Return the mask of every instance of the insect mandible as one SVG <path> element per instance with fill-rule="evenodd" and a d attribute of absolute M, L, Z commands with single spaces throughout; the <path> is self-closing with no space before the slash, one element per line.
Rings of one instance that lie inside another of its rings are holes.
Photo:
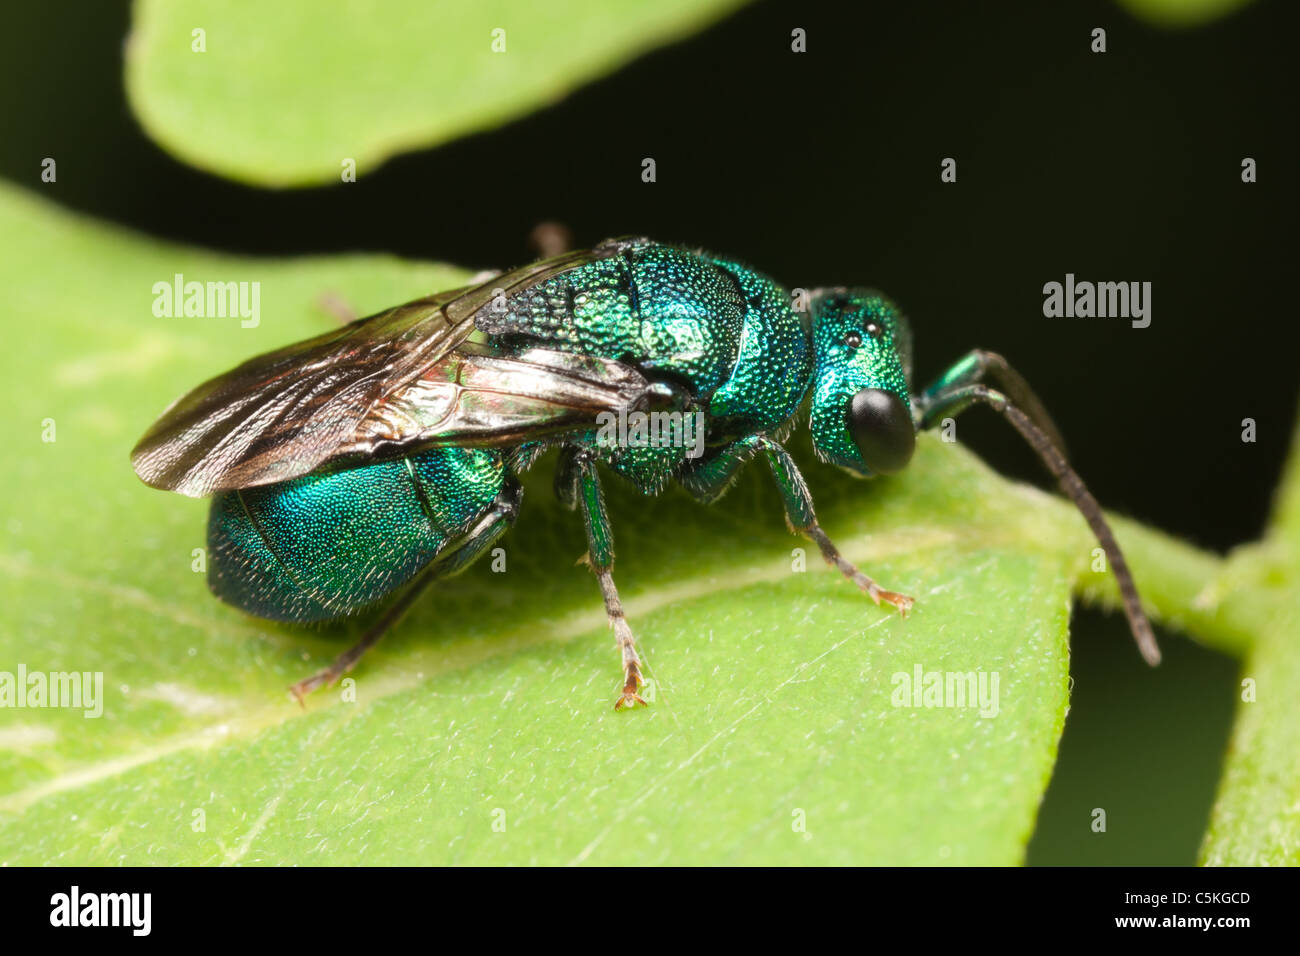
<path fill-rule="evenodd" d="M 706 504 L 720 498 L 747 460 L 764 457 L 779 486 L 789 524 L 875 601 L 908 612 L 914 599 L 882 587 L 844 558 L 818 523 L 807 484 L 782 444 L 806 398 L 817 457 L 862 477 L 900 471 L 912 458 L 916 433 L 980 403 L 1000 413 L 1028 442 L 1087 521 L 1109 558 L 1133 635 L 1147 662 L 1158 663 L 1160 654 L 1123 555 L 1098 505 L 1067 461 L 1058 431 L 1024 379 L 996 353 L 972 350 L 919 393 L 910 388 L 912 341 L 908 321 L 888 298 L 865 288 L 828 288 L 811 291 L 803 310 L 780 285 L 740 263 L 702 252 L 635 238 L 611 240 L 408 303 L 253 359 L 199 386 L 168 408 L 132 451 L 133 468 L 148 485 L 193 496 L 214 495 L 208 527 L 210 589 L 221 599 L 264 618 L 307 623 L 344 617 L 402 591 L 356 644 L 327 668 L 291 688 L 298 697 L 340 678 L 403 614 L 428 584 L 465 568 L 513 525 L 520 503 L 519 475 L 549 449 L 559 449 L 555 490 L 585 520 L 587 561 L 599 584 L 623 666 L 623 687 L 615 708 L 642 702 L 643 671 L 612 575 L 614 544 L 597 468 L 600 464 L 652 495 L 674 480 Z M 612 416 L 657 411 L 702 422 L 703 443 L 606 441 L 600 425 Z"/>

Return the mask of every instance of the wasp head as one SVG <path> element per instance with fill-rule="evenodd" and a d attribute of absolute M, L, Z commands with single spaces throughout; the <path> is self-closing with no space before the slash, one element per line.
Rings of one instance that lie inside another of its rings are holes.
<path fill-rule="evenodd" d="M 907 321 L 893 302 L 873 290 L 833 288 L 813 292 L 811 308 L 815 364 L 810 427 L 817 456 L 859 476 L 897 472 L 910 462 L 915 446 L 915 430 L 909 398 L 911 336 Z"/>

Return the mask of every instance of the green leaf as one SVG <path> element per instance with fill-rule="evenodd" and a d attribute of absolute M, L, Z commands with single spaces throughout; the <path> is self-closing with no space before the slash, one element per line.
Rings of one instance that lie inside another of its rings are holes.
<path fill-rule="evenodd" d="M 1201 852 L 1203 863 L 1214 865 L 1300 865 L 1300 698 L 1295 689 L 1300 686 L 1300 501 L 1300 425 L 1292 437 L 1292 456 L 1283 482 L 1274 521 L 1264 541 L 1238 550 L 1203 594 L 1201 604 L 1221 607 L 1223 615 L 1240 621 L 1239 627 L 1257 635 L 1243 666 L 1241 697 L 1220 791 Z"/>
<path fill-rule="evenodd" d="M 1067 706 L 1067 627 L 1072 586 L 1106 600 L 1105 576 L 1089 570 L 1094 545 L 1081 519 L 1057 497 L 1000 479 L 963 448 L 924 436 L 908 474 L 861 484 L 802 455 L 827 530 L 878 580 L 919 599 L 907 621 L 878 608 L 811 553 L 801 573 L 770 477 L 753 465 L 726 500 L 708 509 L 675 492 L 646 499 L 611 480 L 610 510 L 620 548 L 617 576 L 652 679 L 653 707 L 619 714 L 611 708 L 621 675 L 594 580 L 572 561 L 584 550 L 580 524 L 550 496 L 548 466 L 528 475 L 522 519 L 506 540 L 507 572 L 483 562 L 429 595 L 354 673 L 356 702 L 326 690 L 298 709 L 284 688 L 327 662 L 359 627 L 308 631 L 252 619 L 212 598 L 191 562 L 205 542 L 205 503 L 148 489 L 131 473 L 127 451 L 164 405 L 187 388 L 253 354 L 330 327 L 317 298 L 330 292 L 366 312 L 458 282 L 460 271 L 374 256 L 265 261 L 165 245 L 71 216 L 11 187 L 0 187 L 0 276 L 13 326 L 3 358 L 5 480 L 0 511 L 7 537 L 0 555 L 0 670 L 103 672 L 103 716 L 87 719 L 79 709 L 0 709 L 0 863 L 891 863 L 1008 864 L 1020 862 L 1055 756 Z M 152 286 L 179 273 L 187 280 L 260 282 L 261 323 L 245 329 L 237 318 L 155 318 Z M 1155 608 L 1171 620 L 1216 563 L 1159 535 L 1125 526 L 1140 579 L 1156 580 Z M 896 706 L 897 677 L 916 671 L 997 674 L 997 710 Z M 1210 639 L 1232 647 L 1230 626 Z"/>
<path fill-rule="evenodd" d="M 136 0 L 126 54 L 126 85 L 130 103 L 145 129 L 165 148 L 191 165 L 240 181 L 267 186 L 299 186 L 339 182 L 345 159 L 354 160 L 362 176 L 391 156 L 492 127 L 546 105 L 653 48 L 694 33 L 738 7 L 744 0 L 570 0 L 542 3 L 519 0 L 408 0 L 377 5 L 356 2 L 322 7 L 304 0 Z"/>

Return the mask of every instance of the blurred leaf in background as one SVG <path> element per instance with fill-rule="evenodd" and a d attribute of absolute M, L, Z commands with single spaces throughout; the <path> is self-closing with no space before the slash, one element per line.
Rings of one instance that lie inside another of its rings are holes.
<path fill-rule="evenodd" d="M 132 108 L 150 134 L 171 153 L 199 168 L 247 183 L 268 186 L 299 186 L 339 182 L 347 159 L 363 174 L 398 152 L 432 146 L 451 138 L 486 129 L 545 105 L 655 47 L 692 34 L 743 4 L 744 0 L 572 0 L 538 3 L 513 0 L 394 0 L 385 3 L 351 2 L 324 6 L 299 0 L 137 0 L 127 46 L 126 81 Z M 551 143 L 549 147 L 579 157 L 584 147 L 580 142 Z M 610 116 L 609 123 L 635 123 L 633 116 Z"/>
<path fill-rule="evenodd" d="M 1135 16 L 1155 25 L 1165 27 L 1191 27 L 1203 25 L 1235 12 L 1248 5 L 1252 0 L 1118 0 L 1119 5 Z"/>
<path fill-rule="evenodd" d="M 515 0 L 390 0 L 381 4 L 357 0 L 324 8 L 301 0 L 136 0 L 126 55 L 127 92 L 134 111 L 150 135 L 175 156 L 199 168 L 245 183 L 266 186 L 303 186 L 338 182 L 345 169 L 367 172 L 391 156 L 492 127 L 549 104 L 657 46 L 690 36 L 743 5 L 747 0 L 560 0 L 540 4 Z M 1249 0 L 1119 0 L 1132 15 L 1161 26 L 1198 26 L 1238 9 Z M 551 143 L 551 148 L 581 156 L 583 142 Z M 635 116 L 609 116 L 610 123 L 636 123 Z M 1099 18 L 1110 12 L 1100 3 Z"/>
<path fill-rule="evenodd" d="M 1239 548 L 1196 600 L 1200 607 L 1218 607 L 1238 621 L 1230 625 L 1254 637 L 1241 672 L 1237 720 L 1229 748 L 1223 780 L 1201 854 L 1203 863 L 1242 866 L 1300 864 L 1300 692 L 1300 494 L 1300 421 L 1292 434 L 1292 454 L 1277 500 L 1275 517 L 1263 541 Z"/>

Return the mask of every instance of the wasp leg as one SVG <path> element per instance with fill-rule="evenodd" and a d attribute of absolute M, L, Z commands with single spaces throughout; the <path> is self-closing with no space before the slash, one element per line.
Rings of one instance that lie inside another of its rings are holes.
<path fill-rule="evenodd" d="M 1002 362 L 1002 380 L 1015 383 L 1007 394 L 973 382 L 979 378 L 977 351 L 961 360 L 915 400 L 914 407 L 918 428 L 931 428 L 947 416 L 954 416 L 977 404 L 986 404 L 1003 416 L 1021 435 L 1056 479 L 1063 493 L 1075 504 L 1105 552 L 1118 585 L 1131 632 L 1144 659 L 1153 666 L 1159 663 L 1161 656 L 1152 628 L 1146 616 L 1129 567 L 1099 504 L 1067 461 L 1054 427 L 1026 382 Z"/>
<path fill-rule="evenodd" d="M 557 472 L 557 490 L 562 500 L 572 507 L 579 500 L 582 504 L 589 551 L 583 558 L 598 579 L 609 623 L 614 631 L 624 670 L 624 686 L 615 706 L 616 711 L 635 704 L 648 705 L 638 692 L 644 684 L 639 657 L 636 652 L 634 636 L 626 619 L 612 573 L 614 554 L 613 536 L 606 512 L 603 494 L 596 471 L 594 457 L 589 451 L 565 448 Z"/>
<path fill-rule="evenodd" d="M 539 255 L 541 259 L 549 258 L 569 252 L 573 247 L 573 236 L 570 230 L 562 223 L 551 221 L 543 221 L 533 228 L 528 237 L 529 244 Z"/>
<path fill-rule="evenodd" d="M 428 573 L 433 569 L 427 569 L 407 589 L 396 602 L 387 609 L 377 622 L 367 629 L 360 641 L 339 656 L 326 668 L 290 686 L 290 691 L 301 706 L 305 706 L 304 697 L 323 686 L 331 686 L 354 667 L 361 657 L 401 619 L 417 598 L 435 578 L 436 574 Z"/>
<path fill-rule="evenodd" d="M 770 439 L 762 438 L 763 446 L 786 507 L 787 521 L 793 531 L 805 535 L 817 544 L 825 560 L 836 567 L 862 590 L 878 605 L 883 602 L 897 608 L 902 616 L 906 616 L 914 604 L 914 599 L 904 594 L 884 589 L 844 557 L 817 522 L 810 493 L 802 476 L 794 462 L 784 448 Z"/>
<path fill-rule="evenodd" d="M 517 515 L 521 494 L 518 484 L 510 483 L 474 526 L 464 537 L 450 545 L 422 571 L 401 595 L 365 633 L 357 643 L 335 659 L 327 668 L 293 685 L 290 690 L 301 705 L 306 695 L 323 686 L 331 686 L 354 667 L 362 656 L 398 623 L 418 598 L 434 580 L 454 575 L 463 570 L 512 525 Z"/>
<path fill-rule="evenodd" d="M 556 465 L 553 482 L 554 493 L 563 506 L 570 510 L 576 510 L 581 495 L 583 471 L 581 460 L 583 454 L 576 446 L 566 445 L 561 448 Z"/>
<path fill-rule="evenodd" d="M 904 617 L 914 604 L 912 597 L 883 588 L 844 557 L 822 529 L 816 518 L 811 496 L 804 479 L 786 450 L 778 443 L 764 436 L 752 436 L 736 442 L 707 459 L 682 476 L 681 482 L 692 495 L 707 503 L 719 498 L 733 481 L 740 466 L 760 452 L 765 453 L 781 493 L 786 512 L 787 524 L 793 532 L 807 537 L 817 544 L 824 559 L 851 580 L 877 604 L 885 603 L 897 608 Z"/>
<path fill-rule="evenodd" d="M 341 325 L 346 325 L 352 323 L 359 317 L 356 311 L 343 296 L 334 291 L 328 291 L 319 295 L 316 301 L 316 305 L 336 320 Z"/>

